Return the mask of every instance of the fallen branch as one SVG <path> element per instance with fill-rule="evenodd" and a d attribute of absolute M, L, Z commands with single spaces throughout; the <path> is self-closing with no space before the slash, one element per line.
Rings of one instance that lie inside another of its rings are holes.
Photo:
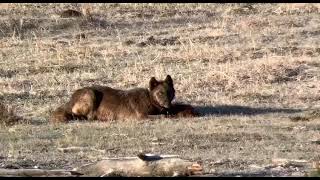
<path fill-rule="evenodd" d="M 301 167 L 307 165 L 309 162 L 305 160 L 291 159 L 282 159 L 278 158 L 280 159 L 272 159 L 272 164 L 278 166 L 283 166 L 285 167 L 290 166 Z"/>
<path fill-rule="evenodd" d="M 110 158 L 101 160 L 97 162 L 82 166 L 71 171 L 63 170 L 52 170 L 30 169 L 0 169 L 0 176 L 67 176 L 98 176 L 102 177 L 109 176 L 179 176 L 202 175 L 202 167 L 197 163 L 186 160 L 181 159 L 176 155 L 162 155 L 144 154 L 140 154 L 136 157 Z"/>
<path fill-rule="evenodd" d="M 88 151 L 97 151 L 103 153 L 105 153 L 105 150 L 99 150 L 94 148 L 86 147 L 76 147 L 72 146 L 74 147 L 61 148 L 57 148 L 58 150 L 65 153 L 67 152 L 71 152 L 75 153 L 73 152 Z"/>
<path fill-rule="evenodd" d="M 198 175 L 202 174 L 202 168 L 199 164 L 185 160 L 179 158 L 175 156 L 165 155 L 161 156 L 157 155 L 139 154 L 138 157 L 117 158 L 107 159 L 102 160 L 98 162 L 87 165 L 74 169 L 75 171 L 80 173 L 86 176 L 132 176 L 181 176 Z"/>

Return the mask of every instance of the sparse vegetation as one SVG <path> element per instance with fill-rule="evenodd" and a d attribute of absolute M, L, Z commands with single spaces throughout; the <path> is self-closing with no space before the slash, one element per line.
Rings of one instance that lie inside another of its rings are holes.
<path fill-rule="evenodd" d="M 7 113 L 7 107 L 14 107 L 13 113 L 22 118 L 21 122 L 12 126 L 0 126 L 0 168 L 60 168 L 71 169 L 76 166 L 108 157 L 134 156 L 141 151 L 166 154 L 175 154 L 201 162 L 205 172 L 215 176 L 303 176 L 310 171 L 310 166 L 270 166 L 272 158 L 301 159 L 309 162 L 319 160 L 320 121 L 318 116 L 320 95 L 320 74 L 319 21 L 320 4 L 314 4 L 178 4 L 64 4 L 44 3 L 16 4 L 0 4 L 1 19 L 0 24 L 0 102 L 5 105 L 0 111 Z M 162 78 L 168 74 L 172 75 L 176 92 L 176 100 L 195 105 L 202 117 L 196 118 L 166 119 L 142 122 L 75 122 L 67 124 L 55 125 L 49 123 L 49 117 L 53 110 L 67 101 L 76 89 L 94 84 L 123 89 L 135 87 L 147 87 L 150 77 Z M 71 153 L 62 152 L 57 149 L 71 146 L 91 147 L 106 151 L 91 151 Z M 77 11 L 82 15 L 74 17 L 60 17 L 61 12 L 69 9 Z M 7 116 L 0 115 L 0 122 L 4 122 Z"/>

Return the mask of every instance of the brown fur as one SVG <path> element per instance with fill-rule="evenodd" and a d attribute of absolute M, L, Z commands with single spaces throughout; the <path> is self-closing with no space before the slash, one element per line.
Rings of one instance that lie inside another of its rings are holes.
<path fill-rule="evenodd" d="M 187 117 L 197 117 L 201 115 L 195 110 L 193 106 L 185 104 L 181 104 L 177 103 L 178 104 L 172 104 L 171 109 L 170 107 L 168 117 L 178 118 Z"/>
<path fill-rule="evenodd" d="M 18 123 L 18 122 L 22 120 L 22 117 L 17 116 L 14 111 L 13 108 L 9 108 L 8 106 L 3 104 L 3 103 L 0 102 L 0 125 L 5 125 L 10 126 Z"/>
<path fill-rule="evenodd" d="M 51 120 L 53 122 L 66 122 L 73 119 L 77 119 L 98 120 L 102 121 L 122 119 L 143 119 L 148 118 L 148 115 L 170 114 L 172 106 L 171 102 L 175 96 L 175 91 L 172 79 L 168 74 L 164 81 L 157 81 L 153 76 L 150 80 L 149 85 L 149 89 L 141 88 L 137 88 L 129 90 L 121 90 L 103 86 L 95 86 L 82 88 L 75 91 L 72 96 L 69 102 L 64 105 L 59 107 L 52 113 Z M 189 106 L 185 111 L 181 111 L 182 107 L 188 107 L 186 106 L 178 106 L 176 104 L 172 110 L 173 115 L 178 116 L 183 116 L 191 112 Z"/>
<path fill-rule="evenodd" d="M 73 119 L 73 118 L 72 114 L 67 112 L 66 109 L 68 109 L 66 105 L 63 105 L 59 107 L 51 114 L 50 121 L 54 123 L 65 122 L 67 122 L 69 120 Z"/>
<path fill-rule="evenodd" d="M 75 10 L 68 9 L 68 10 L 63 11 L 60 15 L 60 17 L 64 18 L 75 17 L 80 17 L 84 15 L 80 12 Z"/>

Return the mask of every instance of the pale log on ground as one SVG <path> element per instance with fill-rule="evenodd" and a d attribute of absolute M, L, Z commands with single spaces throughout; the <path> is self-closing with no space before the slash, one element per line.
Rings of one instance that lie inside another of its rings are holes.
<path fill-rule="evenodd" d="M 278 166 L 295 166 L 297 167 L 304 166 L 310 163 L 311 162 L 306 161 L 308 160 L 291 159 L 284 159 L 278 158 L 276 159 L 272 159 L 272 164 Z"/>
<path fill-rule="evenodd" d="M 181 159 L 176 156 L 168 155 L 157 155 L 139 154 L 138 157 L 117 158 L 109 159 L 105 159 L 98 162 L 80 167 L 74 170 L 86 176 L 183 176 L 198 175 L 202 174 L 202 167 L 197 163 L 186 160 Z"/>
<path fill-rule="evenodd" d="M 0 176 L 67 176 L 101 176 L 99 177 L 108 176 L 180 176 L 201 175 L 203 170 L 201 166 L 197 163 L 186 160 L 181 159 L 174 155 L 161 155 L 139 154 L 138 157 L 130 157 L 114 158 L 104 159 L 100 161 L 90 164 L 82 166 L 71 171 L 63 170 L 52 170 L 30 169 L 0 169 Z"/>

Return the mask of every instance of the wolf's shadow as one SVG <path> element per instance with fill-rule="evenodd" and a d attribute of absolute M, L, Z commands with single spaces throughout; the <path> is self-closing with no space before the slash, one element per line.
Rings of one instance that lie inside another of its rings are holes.
<path fill-rule="evenodd" d="M 262 108 L 260 107 L 256 108 L 247 106 L 227 105 L 220 105 L 214 106 L 208 105 L 210 106 L 194 106 L 195 110 L 199 112 L 200 116 L 205 116 L 216 115 L 220 116 L 233 115 L 255 115 L 273 113 L 296 113 L 304 111 L 300 109 L 280 108 L 272 108 L 268 107 Z"/>

